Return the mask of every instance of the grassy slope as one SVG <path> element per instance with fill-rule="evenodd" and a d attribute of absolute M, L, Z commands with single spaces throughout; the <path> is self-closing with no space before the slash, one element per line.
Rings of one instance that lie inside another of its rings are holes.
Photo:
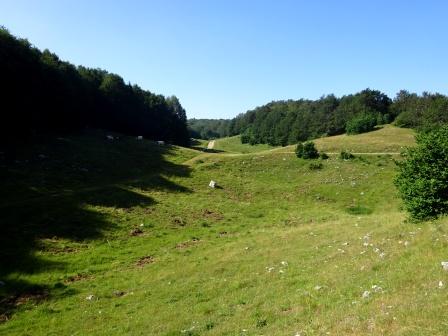
<path fill-rule="evenodd" d="M 380 152 L 400 153 L 404 147 L 412 146 L 414 143 L 414 131 L 410 129 L 400 128 L 390 125 L 387 125 L 375 131 L 357 135 L 341 135 L 321 138 L 314 141 L 319 151 L 330 152 L 339 152 L 342 150 L 347 150 L 351 152 L 373 153 Z M 294 151 L 295 146 L 288 146 L 277 150 L 283 152 Z"/>
<path fill-rule="evenodd" d="M 222 151 L 230 153 L 253 153 L 275 148 L 271 146 L 266 144 L 260 144 L 252 146 L 245 144 L 241 144 L 240 135 L 236 136 L 228 137 L 224 138 L 216 139 L 214 149 L 218 151 Z"/>
<path fill-rule="evenodd" d="M 441 269 L 440 262 L 446 258 L 448 221 L 444 219 L 419 225 L 406 223 L 393 187 L 394 163 L 386 156 L 344 161 L 335 158 L 325 161 L 323 170 L 310 171 L 307 162 L 294 158 L 293 154 L 256 154 L 237 156 L 209 154 L 185 167 L 179 164 L 196 155 L 192 150 L 174 149 L 164 154 L 159 166 L 171 167 L 172 174 L 165 174 L 163 169 L 149 168 L 133 175 L 140 183 L 113 182 L 118 186 L 151 202 L 125 202 L 130 195 L 107 191 L 109 202 L 94 201 L 103 198 L 105 191 L 101 189 L 77 196 L 83 200 L 81 210 L 101 217 L 103 224 L 96 235 L 75 240 L 72 236 L 35 237 L 34 260 L 40 268 L 12 271 L 1 279 L 7 282 L 41 285 L 51 294 L 37 306 L 31 300 L 18 306 L 10 321 L 0 324 L 0 333 L 48 335 L 72 334 L 235 335 L 291 335 L 347 334 L 444 335 L 447 327 L 445 320 L 448 274 Z M 48 216 L 63 223 L 74 214 L 60 218 L 57 209 L 47 208 Z M 88 139 L 89 148 L 104 149 L 99 139 Z M 142 256 L 153 256 L 153 262 L 142 266 L 136 264 Z M 207 187 L 209 179 L 216 179 L 223 189 L 213 189 Z M 143 235 L 131 236 L 129 231 L 141 225 Z M 142 153 L 127 150 L 128 161 Z M 154 178 L 162 178 L 169 187 L 159 187 Z M 360 298 L 365 289 L 373 292 L 368 299 Z M 382 286 L 382 291 L 374 294 L 373 285 Z M 93 300 L 86 300 L 87 295 L 94 295 Z M 437 287 L 440 280 L 446 285 Z"/>

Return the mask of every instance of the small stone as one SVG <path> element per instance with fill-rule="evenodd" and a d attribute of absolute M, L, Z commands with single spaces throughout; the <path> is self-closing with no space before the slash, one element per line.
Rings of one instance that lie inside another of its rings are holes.
<path fill-rule="evenodd" d="M 442 281 L 439 281 L 438 286 L 440 288 L 442 288 L 444 285 Z"/>
<path fill-rule="evenodd" d="M 367 290 L 363 292 L 362 297 L 364 299 L 366 299 L 370 297 L 370 291 L 367 291 Z"/>
<path fill-rule="evenodd" d="M 382 292 L 382 287 L 381 287 L 377 285 L 373 285 L 372 288 L 374 292 Z"/>
<path fill-rule="evenodd" d="M 448 271 L 448 261 L 442 261 L 441 264 L 443 268 L 443 270 Z"/>

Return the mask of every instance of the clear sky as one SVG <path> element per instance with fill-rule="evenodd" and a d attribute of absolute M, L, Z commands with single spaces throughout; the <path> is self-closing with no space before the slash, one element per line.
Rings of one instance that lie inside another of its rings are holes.
<path fill-rule="evenodd" d="M 447 93 L 448 75 L 448 1 L 424 0 L 382 0 L 378 1 L 350 0 L 270 0 L 160 0 L 152 1 L 38 0 L 0 0 L 0 22 L 15 35 L 27 38 L 40 49 L 47 48 L 74 64 L 102 68 L 120 75 L 126 80 L 156 93 L 178 96 L 189 118 L 229 118 L 270 101 L 282 99 L 317 98 L 324 94 L 334 93 L 338 96 L 359 91 L 367 87 L 380 90 L 393 97 L 401 88 L 420 93 L 424 91 Z"/>

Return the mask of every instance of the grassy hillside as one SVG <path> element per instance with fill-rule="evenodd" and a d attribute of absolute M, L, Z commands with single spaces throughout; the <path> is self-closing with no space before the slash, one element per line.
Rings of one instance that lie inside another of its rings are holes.
<path fill-rule="evenodd" d="M 166 148 L 128 138 L 112 143 L 105 141 L 103 135 L 94 134 L 69 139 L 21 154 L 18 162 L 2 159 L 2 177 L 8 177 L 9 185 L 1 187 L 13 196 L 2 200 L 2 231 L 14 240 L 0 250 L 11 258 L 9 269 L 2 268 L 2 306 L 4 323 L 0 324 L 0 333 L 15 335 L 107 334 L 196 335 L 361 335 L 444 335 L 448 277 L 439 264 L 446 258 L 448 219 L 417 224 L 407 223 L 392 183 L 395 165 L 389 156 L 371 156 L 344 162 L 334 157 L 324 162 L 321 170 L 311 170 L 308 162 L 296 158 L 290 153 L 268 152 L 242 155 L 206 154 L 176 147 Z M 207 183 L 215 179 L 221 188 L 211 190 Z M 375 143 L 375 151 L 387 151 Z"/>
<path fill-rule="evenodd" d="M 390 125 L 385 125 L 383 127 L 371 132 L 355 135 L 346 135 L 346 134 L 335 136 L 322 138 L 314 140 L 318 150 L 328 152 L 335 152 L 339 153 L 342 150 L 347 150 L 351 152 L 368 153 L 400 153 L 406 147 L 413 146 L 415 142 L 414 138 L 415 133 L 412 129 L 401 128 Z M 295 146 L 287 146 L 278 150 L 282 152 L 294 151 Z"/>
<path fill-rule="evenodd" d="M 252 146 L 248 144 L 242 144 L 239 134 L 238 136 L 234 136 L 225 138 L 216 139 L 214 149 L 218 151 L 222 151 L 230 153 L 253 153 L 275 148 L 271 146 L 266 144 L 258 144 Z"/>

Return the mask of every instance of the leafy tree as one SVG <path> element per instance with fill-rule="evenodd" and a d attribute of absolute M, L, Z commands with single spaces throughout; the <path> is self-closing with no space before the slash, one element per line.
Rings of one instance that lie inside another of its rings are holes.
<path fill-rule="evenodd" d="M 76 67 L 68 62 L 60 60 L 58 56 L 48 50 L 41 51 L 33 46 L 26 40 L 16 38 L 4 28 L 0 28 L 0 80 L 3 88 L 0 104 L 3 119 L 0 125 L 0 145 L 6 143 L 15 144 L 19 141 L 35 135 L 52 135 L 78 131 L 87 127 L 100 128 L 132 135 L 142 135 L 153 140 L 163 140 L 185 146 L 189 141 L 189 135 L 187 131 L 185 111 L 176 97 L 166 98 L 141 89 L 135 85 L 126 84 L 120 76 L 100 69 L 90 69 L 82 66 Z M 21 133 L 20 140 L 16 135 Z"/>
<path fill-rule="evenodd" d="M 310 141 L 308 141 L 304 143 L 299 142 L 296 147 L 295 153 L 298 158 L 309 159 L 316 159 L 320 156 L 315 146 L 314 142 Z"/>
<path fill-rule="evenodd" d="M 398 163 L 398 174 L 395 180 L 395 184 L 404 203 L 405 207 L 410 214 L 412 218 L 421 220 L 435 217 L 439 215 L 448 213 L 448 125 L 427 133 L 421 133 L 416 136 L 417 146 L 406 151 L 404 161 Z"/>
<path fill-rule="evenodd" d="M 361 114 L 356 116 L 352 119 L 347 122 L 346 127 L 346 132 L 350 135 L 363 133 L 368 132 L 374 129 L 374 128 L 377 124 L 378 119 L 372 114 L 366 114 Z"/>

